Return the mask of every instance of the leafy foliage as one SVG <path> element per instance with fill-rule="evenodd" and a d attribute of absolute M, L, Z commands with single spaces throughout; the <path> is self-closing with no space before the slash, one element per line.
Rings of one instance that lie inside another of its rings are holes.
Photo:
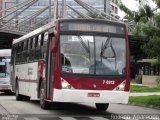
<path fill-rule="evenodd" d="M 155 2 L 159 8 L 160 6 L 160 0 L 152 0 L 155 1 Z"/>
<path fill-rule="evenodd" d="M 151 66 L 155 66 L 160 64 L 158 58 L 153 58 L 151 62 Z"/>
<path fill-rule="evenodd" d="M 160 53 L 159 55 L 160 51 L 160 46 L 159 48 L 160 44 L 160 14 L 156 14 L 153 18 L 154 18 L 154 24 L 148 24 L 150 23 L 143 25 L 143 29 L 142 29 L 145 35 L 146 37 L 147 35 L 148 41 L 148 42 L 142 46 L 143 49 L 145 53 L 147 53 L 150 58 L 154 58 L 155 56 L 159 61 L 160 59 Z"/>
<path fill-rule="evenodd" d="M 160 60 L 160 41 L 160 14 L 154 14 L 152 9 L 151 8 L 148 4 L 143 4 L 141 3 L 145 0 L 136 0 L 141 4 L 140 6 L 138 10 L 139 11 L 132 11 L 129 9 L 124 5 L 120 1 L 120 9 L 124 11 L 127 15 L 126 15 L 129 19 L 127 20 L 134 21 L 136 23 L 132 29 L 131 31 L 134 36 L 144 36 L 146 38 L 146 42 L 142 47 L 143 51 L 149 56 L 147 57 L 153 58 L 157 58 L 157 60 Z M 160 0 L 154 0 L 156 4 L 160 7 Z"/>
<path fill-rule="evenodd" d="M 148 54 L 148 57 L 153 58 L 154 57 L 158 57 L 159 60 L 160 56 L 160 53 L 159 55 L 160 51 L 160 37 L 155 36 L 151 36 L 146 44 L 142 45 L 144 46 L 142 47 L 145 53 Z"/>

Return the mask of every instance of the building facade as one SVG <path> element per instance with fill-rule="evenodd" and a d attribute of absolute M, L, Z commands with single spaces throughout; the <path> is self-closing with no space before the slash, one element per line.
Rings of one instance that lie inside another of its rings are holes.
<path fill-rule="evenodd" d="M 99 10 L 104 12 L 114 17 L 119 18 L 118 13 L 118 8 L 117 1 L 119 0 L 81 0 L 84 2 L 94 7 Z M 70 6 L 81 12 L 86 14 L 88 13 L 85 9 L 80 6 L 75 2 L 72 0 L 66 0 L 66 3 Z M 67 13 L 72 15 L 76 15 L 71 9 L 67 9 Z"/>
<path fill-rule="evenodd" d="M 119 18 L 118 13 L 118 7 L 117 3 L 118 5 L 118 0 L 110 0 L 110 15 L 116 18 Z"/>
<path fill-rule="evenodd" d="M 0 9 L 2 9 L 3 10 L 11 7 L 14 6 L 15 3 L 14 0 L 0 0 L 1 6 L 0 4 Z M 2 12 L 0 15 L 3 16 L 7 15 L 8 13 L 13 12 L 11 10 L 7 10 L 7 11 Z M 12 16 L 12 15 L 11 14 L 11 16 Z"/>

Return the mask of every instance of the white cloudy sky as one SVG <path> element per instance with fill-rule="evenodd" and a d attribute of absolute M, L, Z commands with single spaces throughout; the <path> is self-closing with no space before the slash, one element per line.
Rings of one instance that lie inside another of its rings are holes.
<path fill-rule="evenodd" d="M 138 8 L 138 4 L 139 6 L 138 2 L 135 1 L 137 0 L 122 0 L 122 3 L 128 8 L 134 11 L 136 11 Z M 148 0 L 148 2 L 151 7 L 155 7 L 156 5 L 155 6 L 154 2 L 151 1 L 153 0 Z M 125 14 L 125 13 L 119 10 L 119 14 L 121 18 L 123 18 Z"/>

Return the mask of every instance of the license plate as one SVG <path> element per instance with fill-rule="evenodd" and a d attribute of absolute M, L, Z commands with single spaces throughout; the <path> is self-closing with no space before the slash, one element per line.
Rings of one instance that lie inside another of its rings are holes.
<path fill-rule="evenodd" d="M 100 97 L 100 93 L 88 93 L 88 97 Z"/>

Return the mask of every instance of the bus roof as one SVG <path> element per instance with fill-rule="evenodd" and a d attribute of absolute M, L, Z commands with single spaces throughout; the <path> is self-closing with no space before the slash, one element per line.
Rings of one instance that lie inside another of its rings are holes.
<path fill-rule="evenodd" d="M 22 41 L 30 37 L 40 33 L 46 30 L 55 26 L 55 21 L 53 21 L 49 23 L 31 32 L 17 39 L 14 39 L 13 41 L 13 45 Z M 79 19 L 58 19 L 58 21 L 67 21 L 65 22 L 69 21 L 72 22 L 72 21 L 76 22 L 74 21 L 81 21 L 88 22 L 86 21 L 91 22 L 91 21 L 94 22 L 99 21 L 101 23 L 106 22 L 104 23 L 108 22 L 110 24 L 115 24 L 124 25 L 124 23 L 117 22 L 108 20 L 98 19 L 81 19 L 77 18 Z"/>
<path fill-rule="evenodd" d="M 0 57 L 11 56 L 11 49 L 0 49 Z"/>
<path fill-rule="evenodd" d="M 54 21 L 53 21 L 49 23 L 31 32 L 17 39 L 15 39 L 13 40 L 13 44 L 15 44 L 24 40 L 30 37 L 40 33 L 50 28 L 54 27 Z"/>

